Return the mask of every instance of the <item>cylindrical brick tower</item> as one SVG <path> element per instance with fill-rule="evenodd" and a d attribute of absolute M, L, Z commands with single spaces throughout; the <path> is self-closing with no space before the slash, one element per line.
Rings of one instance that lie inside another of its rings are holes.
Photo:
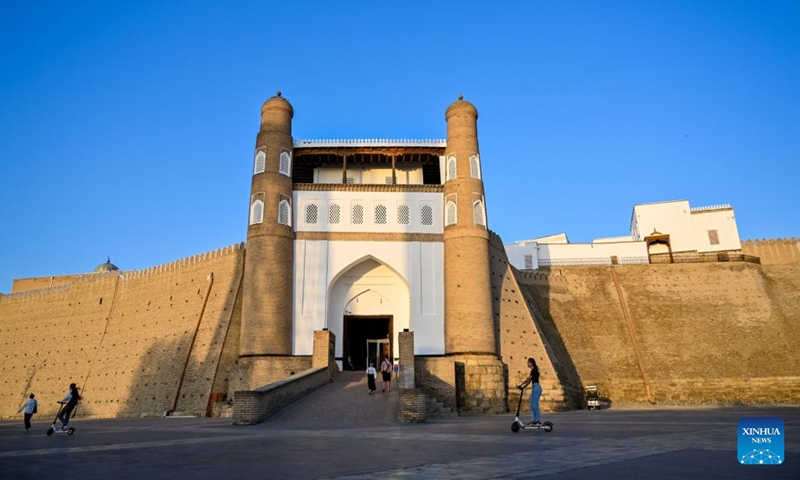
<path fill-rule="evenodd" d="M 477 134 L 478 112 L 474 106 L 459 96 L 459 100 L 450 105 L 446 112 L 447 130 L 447 147 L 445 160 L 444 207 L 445 217 L 444 240 L 445 300 L 445 351 L 455 362 L 459 411 L 469 413 L 504 413 L 506 409 L 506 389 L 503 363 L 498 360 L 491 292 L 489 237 Z"/>
<path fill-rule="evenodd" d="M 496 353 L 489 264 L 489 236 L 486 219 L 483 183 L 481 177 L 480 160 L 477 136 L 477 122 L 478 112 L 474 106 L 459 96 L 459 100 L 450 105 L 446 112 L 447 130 L 447 146 L 444 190 L 445 220 L 444 236 L 445 300 L 445 349 L 447 354 L 476 353 Z"/>
<path fill-rule="evenodd" d="M 293 289 L 292 284 L 294 235 L 292 225 L 292 182 L 291 175 L 293 139 L 291 134 L 293 107 L 278 93 L 263 104 L 260 130 L 257 137 L 251 189 L 244 273 L 239 353 L 240 361 L 246 356 L 252 368 L 264 369 L 270 362 L 257 362 L 254 357 L 288 356 L 292 354 L 292 317 Z M 279 373 L 249 372 L 253 384 L 271 381 L 274 375 L 283 376 Z"/>

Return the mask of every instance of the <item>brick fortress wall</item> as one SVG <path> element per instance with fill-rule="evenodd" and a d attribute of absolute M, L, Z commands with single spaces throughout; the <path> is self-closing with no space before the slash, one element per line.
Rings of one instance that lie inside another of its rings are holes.
<path fill-rule="evenodd" d="M 503 363 L 506 371 L 507 403 L 509 410 L 515 410 L 518 402 L 520 393 L 516 386 L 524 381 L 530 373 L 527 367 L 527 358 L 532 357 L 536 360 L 540 373 L 540 384 L 542 388 L 541 406 L 542 410 L 559 410 L 574 406 L 576 390 L 580 390 L 573 368 L 566 363 L 559 362 L 558 358 L 548 340 L 542 333 L 542 326 L 534 307 L 517 281 L 514 269 L 509 263 L 500 237 L 492 233 L 490 240 L 490 261 L 493 305 L 497 342 L 498 357 Z M 523 403 L 528 406 L 531 389 L 529 386 L 524 392 Z"/>
<path fill-rule="evenodd" d="M 658 404 L 796 404 L 800 398 L 800 358 L 796 353 L 800 347 L 797 325 L 800 320 L 800 264 L 776 265 L 757 265 L 748 263 L 683 264 L 563 267 L 547 272 L 519 274 L 519 278 L 544 320 L 544 336 L 564 346 L 557 351 L 562 361 L 572 363 L 582 385 L 595 384 L 613 402 L 646 402 L 649 396 Z"/>
<path fill-rule="evenodd" d="M 17 406 L 33 391 L 40 401 L 39 413 L 44 416 L 55 415 L 55 402 L 63 396 L 70 382 L 76 382 L 84 397 L 77 414 L 99 417 L 157 414 L 173 409 L 183 412 L 205 413 L 211 400 L 227 393 L 226 376 L 236 358 L 230 353 L 222 354 L 235 307 L 241 279 L 244 251 L 243 245 L 235 245 L 145 270 L 75 276 L 72 283 L 61 286 L 0 296 L 0 336 L 3 348 L 0 366 L 4 387 L 0 392 L 0 419 L 16 415 Z M 228 344 L 228 350 L 237 348 Z"/>
<path fill-rule="evenodd" d="M 742 241 L 742 254 L 759 257 L 762 265 L 769 265 L 795 263 L 800 262 L 800 245 L 797 238 L 791 237 L 789 238 L 752 240 Z"/>

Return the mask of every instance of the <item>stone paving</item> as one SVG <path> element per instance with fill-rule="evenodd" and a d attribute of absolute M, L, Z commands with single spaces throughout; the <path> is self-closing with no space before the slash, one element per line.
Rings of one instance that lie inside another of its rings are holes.
<path fill-rule="evenodd" d="M 74 436 L 44 434 L 51 420 L 36 418 L 32 432 L 24 433 L 21 420 L 0 422 L 0 477 L 12 479 L 45 478 L 53 475 L 84 479 L 105 478 L 195 479 L 216 478 L 432 479 L 619 478 L 673 479 L 678 478 L 726 479 L 735 478 L 800 478 L 800 408 L 748 408 L 617 409 L 548 413 L 545 418 L 556 423 L 553 432 L 530 431 L 510 432 L 513 415 L 451 418 L 431 421 L 423 425 L 396 424 L 397 392 L 382 394 L 368 395 L 362 374 L 345 372 L 333 383 L 288 408 L 261 425 L 246 427 L 231 426 L 230 419 L 182 418 L 108 419 L 104 420 L 76 419 L 72 424 L 77 430 Z M 736 425 L 741 417 L 782 417 L 786 427 L 786 462 L 778 466 L 745 466 L 737 464 Z"/>

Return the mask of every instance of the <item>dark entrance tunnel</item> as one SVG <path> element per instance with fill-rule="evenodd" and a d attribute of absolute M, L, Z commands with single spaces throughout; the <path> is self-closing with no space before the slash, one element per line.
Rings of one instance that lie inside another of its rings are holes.
<path fill-rule="evenodd" d="M 392 316 L 344 316 L 343 362 L 344 368 L 347 369 L 347 357 L 351 357 L 355 370 L 366 370 L 369 355 L 370 360 L 392 354 L 390 342 L 384 343 L 371 343 L 368 351 L 368 340 L 389 340 L 392 326 Z M 379 362 L 374 365 L 379 370 Z"/>

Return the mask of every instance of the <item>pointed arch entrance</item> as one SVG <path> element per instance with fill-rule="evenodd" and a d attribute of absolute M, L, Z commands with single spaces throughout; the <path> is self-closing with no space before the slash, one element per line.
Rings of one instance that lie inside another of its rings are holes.
<path fill-rule="evenodd" d="M 399 353 L 396 347 L 397 332 L 409 327 L 410 309 L 410 291 L 406 280 L 388 265 L 373 257 L 366 256 L 341 271 L 333 280 L 329 290 L 328 327 L 336 336 L 336 358 L 341 361 L 343 368 L 348 368 L 348 356 L 356 369 L 365 369 L 369 361 L 376 361 L 376 369 L 379 365 L 378 359 L 385 355 L 395 358 Z"/>

